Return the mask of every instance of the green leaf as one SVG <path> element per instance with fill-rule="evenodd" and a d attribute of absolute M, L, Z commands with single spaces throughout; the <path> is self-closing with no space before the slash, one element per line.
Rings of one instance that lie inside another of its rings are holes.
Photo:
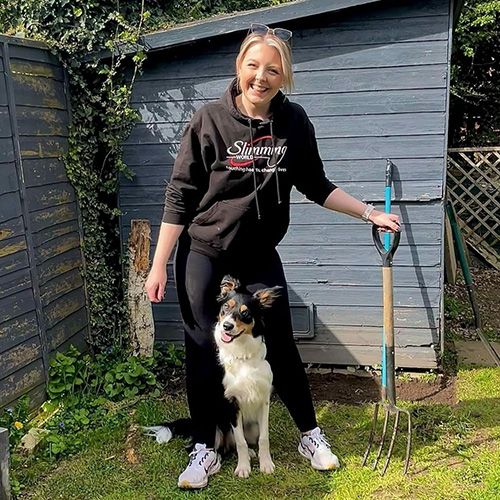
<path fill-rule="evenodd" d="M 124 378 L 126 382 L 130 385 L 133 385 L 137 380 L 137 378 L 132 376 L 133 375 L 126 373 L 128 374 L 124 374 Z"/>
<path fill-rule="evenodd" d="M 125 389 L 124 393 L 127 398 L 129 398 L 133 397 L 139 393 L 139 389 L 135 386 L 134 387 Z"/>
<path fill-rule="evenodd" d="M 49 382 L 47 389 L 52 393 L 58 394 L 62 393 L 65 389 L 65 385 L 60 383 L 53 383 Z"/>
<path fill-rule="evenodd" d="M 72 394 L 66 398 L 65 403 L 68 405 L 66 406 L 72 407 L 78 404 L 79 403 L 79 399 L 76 395 Z"/>

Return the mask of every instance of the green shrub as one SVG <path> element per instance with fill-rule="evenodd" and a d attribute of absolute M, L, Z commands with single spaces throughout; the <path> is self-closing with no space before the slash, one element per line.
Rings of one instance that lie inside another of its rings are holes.
<path fill-rule="evenodd" d="M 107 352 L 99 355 L 93 360 L 89 355 L 81 353 L 72 345 L 66 353 L 57 353 L 50 362 L 49 379 L 47 386 L 47 392 L 51 400 L 55 402 L 62 402 L 67 407 L 77 406 L 85 395 L 104 396 L 110 400 L 117 401 L 139 395 L 149 391 L 157 386 L 156 377 L 152 370 L 157 362 L 154 356 L 149 358 L 129 356 L 125 358 L 121 351 L 114 352 L 110 347 Z"/>
<path fill-rule="evenodd" d="M 104 392 L 109 399 L 121 399 L 134 397 L 152 387 L 156 385 L 156 377 L 149 369 L 153 367 L 155 360 L 153 357 L 149 358 L 144 358 L 128 357 L 126 361 L 118 364 L 106 372 L 105 377 Z"/>
<path fill-rule="evenodd" d="M 47 385 L 47 393 L 50 399 L 56 401 L 64 400 L 66 405 L 73 406 L 79 402 L 79 394 L 83 393 L 87 390 L 89 385 L 93 384 L 95 379 L 92 372 L 92 363 L 89 355 L 82 355 L 74 346 L 70 346 L 69 350 L 65 353 L 57 352 L 54 357 L 50 360 L 49 377 L 49 381 Z"/>

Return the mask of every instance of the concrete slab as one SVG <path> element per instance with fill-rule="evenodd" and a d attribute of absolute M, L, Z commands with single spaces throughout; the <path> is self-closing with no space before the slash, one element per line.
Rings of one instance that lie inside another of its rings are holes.
<path fill-rule="evenodd" d="M 496 364 L 481 341 L 477 340 L 478 341 L 454 341 L 455 346 L 457 351 L 458 361 L 459 364 L 464 364 L 478 366 L 496 367 Z M 492 342 L 491 344 L 494 350 L 500 355 L 500 343 Z"/>
<path fill-rule="evenodd" d="M 51 432 L 45 429 L 35 428 L 31 428 L 28 433 L 23 436 L 19 445 L 20 450 L 27 454 L 32 454 L 44 438 L 46 436 Z"/>

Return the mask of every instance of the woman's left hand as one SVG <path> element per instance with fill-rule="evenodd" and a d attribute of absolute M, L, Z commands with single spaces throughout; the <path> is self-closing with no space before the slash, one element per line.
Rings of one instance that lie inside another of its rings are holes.
<path fill-rule="evenodd" d="M 377 226 L 379 232 L 390 232 L 388 233 L 397 232 L 401 232 L 401 227 L 399 217 L 398 215 L 389 213 L 385 213 L 377 210 L 373 210 L 369 217 L 370 222 Z"/>

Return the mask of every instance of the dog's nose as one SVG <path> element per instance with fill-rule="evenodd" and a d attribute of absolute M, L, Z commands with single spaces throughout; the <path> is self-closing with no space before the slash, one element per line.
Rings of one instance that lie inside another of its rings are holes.
<path fill-rule="evenodd" d="M 226 331 L 231 331 L 234 327 L 234 325 L 232 323 L 228 322 L 224 322 L 223 325 L 223 329 Z"/>

